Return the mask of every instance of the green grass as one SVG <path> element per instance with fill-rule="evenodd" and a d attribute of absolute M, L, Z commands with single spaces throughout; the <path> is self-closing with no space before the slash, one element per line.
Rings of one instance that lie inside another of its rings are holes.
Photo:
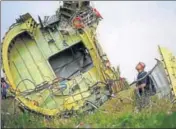
<path fill-rule="evenodd" d="M 49 120 L 47 120 L 43 117 L 29 112 L 21 113 L 17 115 L 11 116 L 7 118 L 9 122 L 6 122 L 6 127 L 23 128 L 39 128 L 43 127 L 56 128 L 74 128 L 80 123 L 84 123 L 79 127 L 82 128 L 90 127 L 95 128 L 125 128 L 129 127 L 138 128 L 162 128 L 160 127 L 176 128 L 176 106 L 171 107 L 173 106 L 166 100 L 162 99 L 163 100 L 158 100 L 156 97 L 152 98 L 152 103 L 153 101 L 152 107 L 148 107 L 144 108 L 141 112 L 135 113 L 134 110 L 133 102 L 126 98 L 130 98 L 132 92 L 130 91 L 123 91 L 114 98 L 105 103 L 102 107 L 93 114 L 88 115 L 82 114 L 76 117 L 73 117 L 69 119 L 62 119 L 55 117 Z"/>
<path fill-rule="evenodd" d="M 62 120 L 57 118 L 53 118 L 53 119 L 49 121 L 45 121 L 43 117 L 39 117 L 34 115 L 34 114 L 29 113 L 25 113 L 18 116 L 12 120 L 8 121 L 8 126 L 5 127 L 25 128 L 36 128 L 47 127 L 54 128 L 52 127 L 63 128 L 73 128 L 80 123 L 83 123 L 83 125 L 79 127 L 85 127 L 89 125 L 90 127 L 99 128 L 110 128 L 108 127 L 115 128 L 119 128 L 117 127 L 125 128 L 130 127 L 139 128 L 151 128 L 155 127 L 159 128 L 164 127 L 172 128 L 176 127 L 176 121 L 175 123 L 176 117 L 176 112 L 172 112 L 174 113 L 168 115 L 167 113 L 163 112 L 158 112 L 150 114 L 146 112 L 142 112 L 137 114 L 132 113 L 128 113 L 123 115 L 119 117 L 118 114 L 107 114 L 97 111 L 96 113 L 91 115 L 85 116 L 80 116 L 76 118 L 66 119 Z"/>

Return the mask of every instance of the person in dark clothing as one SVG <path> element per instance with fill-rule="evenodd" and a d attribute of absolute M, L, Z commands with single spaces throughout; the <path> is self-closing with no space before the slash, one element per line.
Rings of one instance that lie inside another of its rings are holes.
<path fill-rule="evenodd" d="M 8 85 L 4 78 L 1 78 L 1 93 L 2 99 L 6 99 L 7 97 L 7 93 Z"/>
<path fill-rule="evenodd" d="M 136 85 L 136 89 L 140 96 L 144 93 L 147 88 L 147 75 L 146 77 L 147 73 L 148 72 L 144 71 L 145 67 L 145 64 L 141 62 L 139 62 L 136 67 L 137 72 L 138 70 L 137 80 L 139 80 Z"/>
<path fill-rule="evenodd" d="M 136 101 L 137 99 L 136 104 L 138 105 L 136 105 L 138 110 L 140 110 L 144 107 L 149 104 L 150 100 L 148 93 L 150 92 L 148 92 L 149 90 L 148 77 L 147 73 L 148 74 L 144 69 L 145 69 L 145 64 L 141 62 L 139 62 L 136 67 L 136 69 L 138 72 L 137 78 L 136 89 L 137 96 Z"/>

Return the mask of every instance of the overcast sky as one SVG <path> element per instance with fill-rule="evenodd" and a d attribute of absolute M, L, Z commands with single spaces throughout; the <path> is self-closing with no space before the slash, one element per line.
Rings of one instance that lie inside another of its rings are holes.
<path fill-rule="evenodd" d="M 158 50 L 156 45 L 160 45 L 166 47 L 172 51 L 176 55 L 176 1 L 112 1 L 96 1 L 92 3 L 99 11 L 104 18 L 101 22 L 99 26 L 97 31 L 99 40 L 101 45 L 108 56 L 112 65 L 115 66 L 120 65 L 122 76 L 127 77 L 129 81 L 133 81 L 136 74 L 135 67 L 138 62 L 141 61 L 145 62 L 147 66 L 146 71 L 152 68 L 156 62 L 155 62 L 154 58 L 159 58 Z M 43 1 L 13 1 L 3 1 L 1 4 L 1 40 L 10 25 L 21 15 L 28 12 L 38 21 L 37 16 L 39 14 L 42 18 L 46 15 L 50 15 L 54 14 L 60 3 L 59 1 L 49 1 L 51 2 Z"/>

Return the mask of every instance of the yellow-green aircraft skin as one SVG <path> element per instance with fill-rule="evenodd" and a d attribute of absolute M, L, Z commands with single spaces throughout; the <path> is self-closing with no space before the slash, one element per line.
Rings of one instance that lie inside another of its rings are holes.
<path fill-rule="evenodd" d="M 172 55 L 174 54 L 166 48 L 164 47 L 160 47 L 159 45 L 159 52 L 161 56 L 163 64 L 163 65 L 168 76 L 168 79 L 170 83 L 170 85 L 172 89 L 174 95 L 176 96 L 176 56 Z"/>
<path fill-rule="evenodd" d="M 104 90 L 106 85 L 98 82 L 102 82 L 106 83 L 106 79 L 117 79 L 117 78 L 112 69 L 108 67 L 106 67 L 103 59 L 101 53 L 102 53 L 101 48 L 96 39 L 95 33 L 96 29 L 96 25 L 91 27 L 87 26 L 82 29 L 82 33 L 77 32 L 77 30 L 71 32 L 67 35 L 63 35 L 59 30 L 52 32 L 50 30 L 46 33 L 41 30 L 41 25 L 36 22 L 31 16 L 30 14 L 26 14 L 22 16 L 23 20 L 22 22 L 13 24 L 9 29 L 4 38 L 2 44 L 2 53 L 3 69 L 6 75 L 8 81 L 10 85 L 10 89 L 15 95 L 17 100 L 26 108 L 39 113 L 52 116 L 60 114 L 63 111 L 72 109 L 77 110 L 83 106 L 87 100 L 94 102 L 95 96 L 91 91 L 91 87 L 94 87 L 97 82 L 101 89 L 101 95 L 103 95 L 106 90 Z M 57 76 L 50 63 L 49 60 L 52 56 L 73 46 L 81 41 L 89 52 L 93 65 L 89 70 L 71 78 L 71 79 L 66 81 L 67 88 L 61 93 L 57 89 L 61 84 L 56 80 Z M 44 84 L 57 87 L 56 89 L 47 87 L 39 91 L 35 92 L 36 87 L 42 87 Z M 79 85 L 79 89 L 70 94 L 69 89 L 75 85 Z M 56 42 L 49 43 L 45 38 L 50 35 Z M 33 93 L 27 95 L 21 94 L 28 92 L 33 90 Z M 63 41 L 66 41 L 67 45 L 68 46 L 64 46 Z M 59 95 L 54 95 L 54 93 L 59 93 Z M 58 28 L 60 27 L 56 25 Z"/>

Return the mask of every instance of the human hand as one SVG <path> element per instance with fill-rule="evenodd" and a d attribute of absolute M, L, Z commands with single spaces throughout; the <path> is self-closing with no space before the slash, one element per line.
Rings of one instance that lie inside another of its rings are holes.
<path fill-rule="evenodd" d="M 135 90 L 138 90 L 139 88 L 140 87 L 135 87 Z"/>

